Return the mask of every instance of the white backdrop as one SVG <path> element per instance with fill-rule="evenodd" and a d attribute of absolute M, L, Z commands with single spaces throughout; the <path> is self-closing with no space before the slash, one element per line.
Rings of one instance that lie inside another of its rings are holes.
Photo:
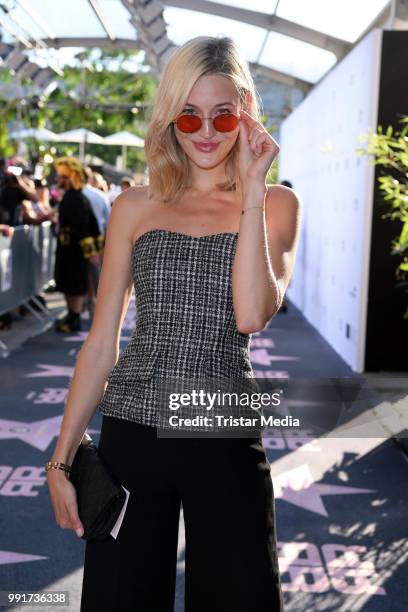
<path fill-rule="evenodd" d="M 282 124 L 280 129 L 279 180 L 289 179 L 304 201 L 303 224 L 294 272 L 287 294 L 308 320 L 351 367 L 356 372 L 363 372 L 371 222 L 374 188 L 374 167 L 370 166 L 367 157 L 357 157 L 354 150 L 359 146 L 358 135 L 376 130 L 381 52 L 382 30 L 376 28 L 363 40 L 328 74 Z"/>

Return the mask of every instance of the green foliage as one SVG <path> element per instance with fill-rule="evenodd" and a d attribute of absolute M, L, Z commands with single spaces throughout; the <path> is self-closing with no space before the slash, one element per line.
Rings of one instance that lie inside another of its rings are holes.
<path fill-rule="evenodd" d="M 13 148 L 9 141 L 8 136 L 7 121 L 9 117 L 14 117 L 15 113 L 15 103 L 14 105 L 2 100 L 0 95 L 0 105 L 1 109 L 0 118 L 0 157 L 6 157 L 12 155 L 13 151 Z M 0 67 L 0 85 L 2 84 L 6 85 L 11 84 L 12 78 L 9 70 L 4 67 Z M 0 93 L 1 95 L 1 88 Z"/>
<path fill-rule="evenodd" d="M 0 157 L 6 157 L 11 156 L 13 152 L 13 148 L 10 144 L 8 138 L 8 133 L 7 124 L 4 117 L 0 116 Z"/>
<path fill-rule="evenodd" d="M 279 155 L 273 162 L 270 167 L 267 174 L 266 179 L 266 184 L 277 184 L 278 181 Z M 266 125 L 267 115 L 260 115 L 260 121 L 264 126 L 267 131 L 273 136 L 277 129 L 277 124 L 272 124 L 269 126 Z"/>
<path fill-rule="evenodd" d="M 61 87 L 52 94 L 47 105 L 46 114 L 49 128 L 57 132 L 84 127 L 104 136 L 123 130 L 127 130 L 143 137 L 143 130 L 146 123 L 146 111 L 155 90 L 155 82 L 151 76 L 142 71 L 143 66 L 140 62 L 140 52 L 131 50 L 87 50 L 76 55 L 77 65 L 64 68 L 64 81 Z M 107 162 L 113 164 L 121 151 L 120 147 L 110 147 L 88 144 L 86 152 L 102 158 Z M 130 147 L 128 151 L 128 165 L 132 171 L 144 170 L 144 152 Z M 62 148 L 72 150 L 73 144 Z"/>
<path fill-rule="evenodd" d="M 404 127 L 399 131 L 394 131 L 393 126 L 389 125 L 384 133 L 381 125 L 377 127 L 377 132 L 362 136 L 359 141 L 368 141 L 367 147 L 356 149 L 357 156 L 370 155 L 374 156 L 373 163 L 391 171 L 389 174 L 385 173 L 378 178 L 379 188 L 383 193 L 383 200 L 389 203 L 390 210 L 380 218 L 400 219 L 402 225 L 400 235 L 395 238 L 391 245 L 391 254 L 400 257 L 401 261 L 396 269 L 396 276 L 402 286 L 407 287 L 408 267 L 408 116 L 403 116 L 400 120 Z M 408 319 L 408 306 L 403 318 Z"/>
<path fill-rule="evenodd" d="M 124 130 L 129 131 L 143 137 L 147 118 L 146 114 L 156 86 L 155 80 L 147 72 L 147 67 L 141 62 L 141 54 L 139 50 L 104 50 L 94 49 L 81 52 L 76 55 L 74 66 L 64 66 L 64 75 L 59 83 L 59 87 L 46 99 L 42 99 L 35 117 L 36 126 L 45 127 L 57 133 L 81 127 L 87 128 L 103 136 Z M 86 152 L 104 159 L 108 163 L 114 164 L 117 156 L 121 153 L 121 147 L 86 144 Z M 131 172 L 144 170 L 144 152 L 139 149 L 129 148 L 127 157 L 128 165 Z M 78 154 L 78 146 L 73 143 L 56 143 L 57 154 Z M 20 103 L 20 116 L 26 127 L 31 127 L 33 122 L 27 109 L 29 105 L 14 101 L 15 108 Z M 13 119 L 10 108 L 7 119 Z M 4 81 L 0 74 L 0 83 Z"/>

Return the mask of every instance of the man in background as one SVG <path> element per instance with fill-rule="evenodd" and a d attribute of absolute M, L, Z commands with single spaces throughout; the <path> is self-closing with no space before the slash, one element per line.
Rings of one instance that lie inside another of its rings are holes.
<path fill-rule="evenodd" d="M 61 321 L 57 321 L 56 330 L 60 332 L 69 333 L 82 330 L 80 316 L 83 306 L 83 298 L 88 289 L 88 260 L 97 266 L 99 262 L 99 226 L 88 198 L 81 192 L 86 182 L 82 166 L 78 160 L 72 157 L 62 157 L 55 161 L 58 186 L 64 191 L 64 195 L 59 205 L 59 225 L 54 274 L 56 290 L 65 294 L 68 310 L 67 316 Z"/>
<path fill-rule="evenodd" d="M 99 260 L 97 264 L 88 259 L 88 307 L 91 314 L 94 310 L 97 291 L 103 254 L 105 236 L 111 209 L 108 199 L 104 192 L 92 185 L 94 174 L 92 170 L 89 166 L 84 166 L 83 169 L 87 181 L 81 192 L 88 198 L 97 221 L 99 229 L 99 234 L 97 247 L 99 252 L 98 254 Z"/>

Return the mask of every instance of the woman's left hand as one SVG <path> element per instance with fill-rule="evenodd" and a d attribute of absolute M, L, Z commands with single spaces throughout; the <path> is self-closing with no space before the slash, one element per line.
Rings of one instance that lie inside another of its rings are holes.
<path fill-rule="evenodd" d="M 266 183 L 266 176 L 273 161 L 278 154 L 280 149 L 278 144 L 259 121 L 257 121 L 241 108 L 240 112 L 239 130 L 240 147 L 239 156 L 240 177 L 243 184 L 249 180 L 257 180 Z"/>

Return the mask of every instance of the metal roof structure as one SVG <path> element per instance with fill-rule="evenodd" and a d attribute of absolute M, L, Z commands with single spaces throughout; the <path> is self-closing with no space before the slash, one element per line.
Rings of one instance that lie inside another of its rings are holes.
<path fill-rule="evenodd" d="M 374 27 L 384 27 L 390 19 L 395 0 L 235 0 L 172 0 L 165 2 L 158 0 L 71 0 L 67 3 L 56 0 L 0 0 L 0 56 L 7 65 L 33 79 L 37 78 L 42 88 L 54 75 L 49 69 L 41 74 L 35 67 L 35 52 L 68 47 L 137 48 L 145 51 L 145 59 L 154 75 L 159 76 L 163 65 L 176 46 L 195 36 L 204 34 L 227 35 L 235 40 L 249 63 L 265 106 L 268 107 L 268 91 L 273 83 L 275 101 L 284 115 L 338 62 Z M 23 51 L 31 50 L 30 59 Z"/>

